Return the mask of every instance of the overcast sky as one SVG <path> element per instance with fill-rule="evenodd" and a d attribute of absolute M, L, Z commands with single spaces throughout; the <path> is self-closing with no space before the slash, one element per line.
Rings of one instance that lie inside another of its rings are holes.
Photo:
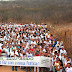
<path fill-rule="evenodd" d="M 1 1 L 11 1 L 9 0 L 0 0 Z M 15 0 L 11 0 L 13 1 Z"/>
<path fill-rule="evenodd" d="M 1 1 L 10 1 L 8 0 L 0 0 Z"/>

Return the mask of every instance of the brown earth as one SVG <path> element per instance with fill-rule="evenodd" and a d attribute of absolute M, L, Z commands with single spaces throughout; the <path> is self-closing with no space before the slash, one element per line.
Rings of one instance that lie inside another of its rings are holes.
<path fill-rule="evenodd" d="M 24 69 L 20 69 L 20 67 L 17 68 L 17 71 L 13 70 L 15 71 L 12 71 L 12 67 L 10 66 L 0 66 L 0 72 L 26 72 L 26 68 Z M 31 68 L 31 72 L 34 72 L 34 68 Z M 42 72 L 42 68 L 41 69 L 40 67 L 39 72 Z M 36 70 L 37 72 L 37 69 Z M 28 70 L 28 72 L 29 72 L 29 71 Z M 45 72 L 46 72 L 46 71 L 45 70 Z"/>
<path fill-rule="evenodd" d="M 17 71 L 13 70 L 15 71 L 12 71 L 12 67 L 10 66 L 0 66 L 0 72 L 26 72 L 26 70 L 23 70 L 18 67 L 18 70 Z M 32 71 L 33 72 L 33 68 Z"/>

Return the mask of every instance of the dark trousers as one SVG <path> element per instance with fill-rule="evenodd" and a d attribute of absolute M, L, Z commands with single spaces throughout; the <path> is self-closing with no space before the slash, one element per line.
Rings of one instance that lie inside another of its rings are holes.
<path fill-rule="evenodd" d="M 17 66 L 15 66 L 15 70 L 17 71 Z M 12 70 L 14 70 L 14 66 L 12 66 Z"/>
<path fill-rule="evenodd" d="M 50 72 L 49 71 L 49 68 L 43 67 L 42 70 L 42 72 L 45 72 L 45 70 L 46 68 L 46 72 Z"/>
<path fill-rule="evenodd" d="M 28 67 L 26 67 L 26 72 L 28 72 Z M 31 72 L 31 67 L 29 67 L 29 71 Z"/>

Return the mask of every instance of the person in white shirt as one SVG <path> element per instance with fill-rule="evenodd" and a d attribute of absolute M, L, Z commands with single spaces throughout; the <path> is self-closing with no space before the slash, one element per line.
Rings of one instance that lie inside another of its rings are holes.
<path fill-rule="evenodd" d="M 0 57 L 1 55 L 1 51 L 2 49 L 0 45 L 0 47 Z"/>
<path fill-rule="evenodd" d="M 4 44 L 0 43 L 0 54 L 1 56 L 2 46 Z"/>
<path fill-rule="evenodd" d="M 63 41 L 61 41 L 60 44 L 59 48 L 60 46 L 60 49 L 63 44 Z"/>
<path fill-rule="evenodd" d="M 61 59 L 64 64 L 65 60 L 64 55 L 62 52 L 60 56 L 59 54 L 60 61 Z"/>
<path fill-rule="evenodd" d="M 21 50 L 19 54 L 19 57 L 23 58 L 24 57 L 23 54 L 23 50 Z M 25 67 L 21 66 L 19 67 L 22 69 Z"/>
<path fill-rule="evenodd" d="M 20 54 L 19 52 L 19 57 L 23 58 L 23 51 L 22 49 Z"/>
<path fill-rule="evenodd" d="M 12 57 L 17 58 L 19 55 L 17 51 L 18 50 L 14 50 L 14 51 L 10 53 L 10 57 Z M 12 66 L 12 71 L 14 71 L 14 66 Z M 17 66 L 15 66 L 15 70 L 17 71 Z"/>
<path fill-rule="evenodd" d="M 32 38 L 31 45 L 34 46 L 36 45 L 36 41 L 33 39 Z"/>
<path fill-rule="evenodd" d="M 64 50 L 64 46 L 61 46 L 60 54 L 61 56 L 61 52 L 62 53 L 66 55 L 67 53 L 65 49 Z"/>
<path fill-rule="evenodd" d="M 44 47 L 43 52 L 46 52 L 46 49 Z"/>
<path fill-rule="evenodd" d="M 29 57 L 33 57 L 33 56 L 30 50 L 29 50 L 27 54 L 26 52 L 26 56 Z M 28 72 L 28 67 L 26 67 L 26 72 Z M 29 67 L 29 71 L 31 72 L 31 67 Z"/>
<path fill-rule="evenodd" d="M 26 56 L 29 57 L 33 57 L 32 53 L 30 52 L 32 51 L 28 51 L 28 53 L 26 53 Z"/>
<path fill-rule="evenodd" d="M 62 62 L 59 60 L 58 63 L 59 64 L 54 67 L 56 67 L 56 71 L 58 72 L 62 72 L 63 66 Z"/>
<path fill-rule="evenodd" d="M 67 72 L 72 72 L 72 70 L 71 63 L 67 63 L 67 68 L 64 70 Z"/>
<path fill-rule="evenodd" d="M 10 57 L 18 58 L 19 55 L 17 50 L 13 50 L 10 54 Z"/>
<path fill-rule="evenodd" d="M 66 56 L 66 61 L 65 59 L 64 67 L 67 68 L 67 63 L 70 62 L 69 58 L 70 57 Z"/>
<path fill-rule="evenodd" d="M 50 33 L 48 33 L 47 37 L 50 38 Z"/>
<path fill-rule="evenodd" d="M 5 54 L 6 52 L 6 57 L 9 57 L 10 53 L 9 52 L 8 45 L 5 49 L 4 47 Z"/>

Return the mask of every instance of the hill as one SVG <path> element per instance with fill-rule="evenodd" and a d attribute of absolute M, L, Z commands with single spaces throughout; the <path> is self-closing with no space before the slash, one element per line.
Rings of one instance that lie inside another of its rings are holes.
<path fill-rule="evenodd" d="M 0 4 L 0 21 L 3 22 L 11 22 L 9 21 L 16 22 L 31 22 L 32 21 L 37 23 L 46 22 L 50 21 L 51 22 L 55 24 L 61 23 L 64 22 L 68 22 L 68 23 L 72 22 L 72 0 L 19 0 L 21 1 L 16 0 L 14 1 L 1 1 Z"/>

